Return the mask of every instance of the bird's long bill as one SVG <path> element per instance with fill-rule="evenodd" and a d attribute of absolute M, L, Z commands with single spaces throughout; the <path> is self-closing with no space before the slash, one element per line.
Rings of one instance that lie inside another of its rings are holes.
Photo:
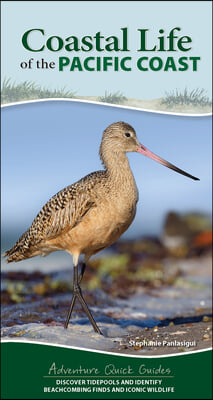
<path fill-rule="evenodd" d="M 194 180 L 199 180 L 199 178 L 195 177 L 180 169 L 172 164 L 161 158 L 149 150 L 144 146 L 140 144 L 140 145 L 138 148 L 137 152 L 142 154 L 154 160 L 171 169 Z"/>

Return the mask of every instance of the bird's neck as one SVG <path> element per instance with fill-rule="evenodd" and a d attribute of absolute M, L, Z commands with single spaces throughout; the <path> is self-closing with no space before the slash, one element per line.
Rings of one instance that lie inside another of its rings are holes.
<path fill-rule="evenodd" d="M 129 181 L 129 184 L 135 186 L 135 181 L 131 170 L 129 165 L 129 161 L 127 156 L 126 153 L 119 153 L 111 151 L 109 153 L 107 152 L 104 153 L 104 157 L 102 159 L 106 172 L 112 182 L 116 182 L 116 184 L 125 182 L 126 185 Z"/>

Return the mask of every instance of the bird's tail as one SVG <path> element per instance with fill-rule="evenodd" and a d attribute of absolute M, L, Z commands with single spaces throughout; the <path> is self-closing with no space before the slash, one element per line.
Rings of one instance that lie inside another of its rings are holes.
<path fill-rule="evenodd" d="M 28 231 L 26 231 L 17 241 L 12 248 L 6 251 L 3 255 L 3 257 L 7 257 L 7 263 L 13 262 L 17 262 L 27 258 L 29 258 L 29 247 L 27 237 L 28 239 Z"/>

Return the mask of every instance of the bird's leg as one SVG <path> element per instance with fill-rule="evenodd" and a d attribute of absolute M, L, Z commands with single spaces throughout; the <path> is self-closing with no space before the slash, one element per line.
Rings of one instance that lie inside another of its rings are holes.
<path fill-rule="evenodd" d="M 84 272 L 85 272 L 86 264 L 87 263 L 83 263 L 81 267 L 81 271 L 78 278 L 78 282 L 80 285 L 80 283 L 83 278 Z"/>
<path fill-rule="evenodd" d="M 77 296 L 76 295 L 73 290 L 73 296 L 71 301 L 69 310 L 67 316 L 64 326 L 65 329 L 67 329 L 69 322 L 74 306 L 76 299 Z"/>
<path fill-rule="evenodd" d="M 86 265 L 84 262 L 81 269 L 81 272 L 78 277 L 78 265 L 74 265 L 74 269 L 73 290 L 73 295 L 68 313 L 64 327 L 67 328 L 69 323 L 70 318 L 73 310 L 76 299 L 77 297 L 82 307 L 90 321 L 93 327 L 95 332 L 102 334 L 102 333 L 98 327 L 83 297 L 80 285 L 79 284 L 82 280 Z"/>

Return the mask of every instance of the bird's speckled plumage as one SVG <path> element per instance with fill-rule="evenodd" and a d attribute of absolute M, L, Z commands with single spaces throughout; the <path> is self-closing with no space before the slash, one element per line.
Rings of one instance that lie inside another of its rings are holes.
<path fill-rule="evenodd" d="M 11 249 L 5 252 L 8 262 L 18 261 L 39 255 L 45 255 L 57 250 L 64 250 L 72 254 L 75 264 L 80 254 L 84 254 L 86 261 L 94 254 L 113 243 L 129 227 L 135 216 L 138 194 L 134 178 L 130 169 L 126 152 L 136 150 L 139 144 L 134 129 L 129 125 L 123 122 L 119 122 L 111 125 L 104 131 L 99 153 L 105 169 L 90 174 L 60 191 L 47 202 L 38 214 L 30 227 L 20 238 Z M 130 133 L 130 137 L 126 137 L 126 133 Z"/>

